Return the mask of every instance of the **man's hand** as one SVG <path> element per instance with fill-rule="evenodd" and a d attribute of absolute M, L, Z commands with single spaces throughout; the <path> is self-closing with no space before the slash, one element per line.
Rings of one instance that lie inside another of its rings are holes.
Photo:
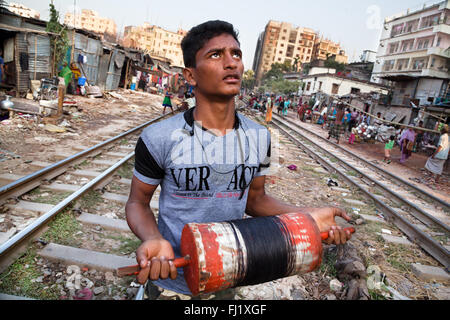
<path fill-rule="evenodd" d="M 141 270 L 137 277 L 137 281 L 141 284 L 145 284 L 149 279 L 154 281 L 160 279 L 167 279 L 170 275 L 170 279 L 175 280 L 177 276 L 177 270 L 172 260 L 174 259 L 174 254 L 173 249 L 169 242 L 161 238 L 146 241 L 136 250 L 136 259 L 141 268 Z"/>
<path fill-rule="evenodd" d="M 309 213 L 315 221 L 321 233 L 325 232 L 329 232 L 329 238 L 325 242 L 328 244 L 345 244 L 351 238 L 351 234 L 349 231 L 345 231 L 342 227 L 338 226 L 335 221 L 335 217 L 339 216 L 347 221 L 351 221 L 351 219 L 346 213 L 346 212 L 338 208 L 318 208 L 313 210 Z"/>

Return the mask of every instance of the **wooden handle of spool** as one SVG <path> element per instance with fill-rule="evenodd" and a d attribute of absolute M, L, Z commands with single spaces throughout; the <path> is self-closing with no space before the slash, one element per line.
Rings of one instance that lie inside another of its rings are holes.
<path fill-rule="evenodd" d="M 138 275 L 142 268 L 138 265 L 133 265 L 135 266 L 130 266 L 117 269 L 117 273 L 118 277 L 122 277 L 129 276 Z M 189 265 L 191 260 L 189 256 L 185 256 L 187 257 L 180 258 L 173 260 L 172 260 L 176 268 L 180 268 Z"/>
<path fill-rule="evenodd" d="M 133 265 L 135 266 L 130 266 L 117 269 L 117 275 L 120 277 L 138 275 L 141 269 L 142 268 L 138 265 Z M 191 259 L 188 255 L 186 257 L 173 260 L 175 267 L 178 268 L 184 267 L 190 264 Z M 328 239 L 329 237 L 329 233 L 325 232 L 321 234 L 321 239 L 324 241 Z M 356 232 L 355 228 L 351 227 L 349 228 L 343 229 L 346 231 L 350 231 L 352 234 Z"/>
<path fill-rule="evenodd" d="M 321 233 L 321 237 L 323 241 L 327 240 L 329 237 L 329 233 L 325 232 L 323 233 Z M 352 234 L 356 232 L 355 228 L 351 227 L 343 229 L 346 231 L 348 231 Z"/>

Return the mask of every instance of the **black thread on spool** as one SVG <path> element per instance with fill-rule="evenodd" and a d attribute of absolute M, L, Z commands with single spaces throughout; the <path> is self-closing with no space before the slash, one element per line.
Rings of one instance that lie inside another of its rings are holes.
<path fill-rule="evenodd" d="M 242 279 L 235 286 L 244 286 L 260 284 L 289 276 L 292 271 L 295 260 L 295 252 L 292 243 L 291 237 L 286 227 L 282 221 L 276 217 L 263 217 L 230 222 L 241 232 L 244 243 L 238 246 L 245 246 L 247 253 L 247 263 L 246 273 Z M 241 265 L 238 270 L 242 270 Z"/>

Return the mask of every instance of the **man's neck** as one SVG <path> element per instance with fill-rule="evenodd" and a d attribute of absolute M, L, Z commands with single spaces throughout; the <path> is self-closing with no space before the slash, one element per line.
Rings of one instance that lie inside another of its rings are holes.
<path fill-rule="evenodd" d="M 196 107 L 194 113 L 194 118 L 196 122 L 201 122 L 203 127 L 206 129 L 211 130 L 213 129 L 218 131 L 217 134 L 226 135 L 227 130 L 233 130 L 235 123 L 235 100 L 233 96 L 233 98 L 221 101 L 219 100 L 213 101 L 199 94 L 196 98 Z"/>

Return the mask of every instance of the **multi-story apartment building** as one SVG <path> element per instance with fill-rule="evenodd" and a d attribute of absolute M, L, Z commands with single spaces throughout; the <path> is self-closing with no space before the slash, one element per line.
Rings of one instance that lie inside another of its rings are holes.
<path fill-rule="evenodd" d="M 328 40 L 319 39 L 318 33 L 311 29 L 300 27 L 296 27 L 289 23 L 270 20 L 266 26 L 264 32 L 261 33 L 258 40 L 253 65 L 257 82 L 260 81 L 265 73 L 270 70 L 273 63 L 287 63 L 291 65 L 298 71 L 301 69 L 302 64 L 309 63 L 318 59 L 326 60 L 328 55 L 335 56 L 337 62 L 347 63 L 348 58 L 340 47 L 340 45 Z"/>
<path fill-rule="evenodd" d="M 450 57 L 450 4 L 448 0 L 427 6 L 423 6 L 417 10 L 409 10 L 405 13 L 385 19 L 384 27 L 382 31 L 380 43 L 372 76 L 372 81 L 391 85 L 393 89 L 392 105 L 411 106 L 411 101 L 416 105 L 426 106 L 434 104 L 437 98 L 441 98 L 448 93 Z"/>
<path fill-rule="evenodd" d="M 71 26 L 76 28 L 83 29 L 97 33 L 101 35 L 117 36 L 117 26 L 114 20 L 107 18 L 102 17 L 96 12 L 92 10 L 83 9 L 80 14 L 76 14 L 68 12 L 65 16 L 64 24 Z"/>
<path fill-rule="evenodd" d="M 29 18 L 40 19 L 40 14 L 39 12 L 35 10 L 18 3 L 9 3 L 8 9 L 12 12 L 23 17 Z"/>
<path fill-rule="evenodd" d="M 279 63 L 283 64 L 286 62 L 293 66 L 296 62 L 297 72 L 301 67 L 301 63 L 308 63 L 312 61 L 314 46 L 317 36 L 315 31 L 307 28 L 295 27 L 289 23 L 275 21 L 271 20 L 267 24 L 264 32 L 260 34 L 258 41 L 254 59 L 253 68 L 257 82 L 260 81 L 263 75 L 270 70 L 273 63 Z"/>
<path fill-rule="evenodd" d="M 343 49 L 342 50 L 340 44 L 334 42 L 328 39 L 316 38 L 316 41 L 314 45 L 313 56 L 314 60 L 326 60 L 330 57 L 335 57 L 335 61 L 341 63 L 348 64 L 348 57 Z"/>
<path fill-rule="evenodd" d="M 180 29 L 176 32 L 169 31 L 154 25 L 146 23 L 142 26 L 129 26 L 125 27 L 123 45 L 126 47 L 130 47 L 145 50 L 153 56 L 165 58 L 170 60 L 172 65 L 178 67 L 184 68 L 184 63 L 181 45 L 182 40 L 187 33 L 186 31 Z"/>

